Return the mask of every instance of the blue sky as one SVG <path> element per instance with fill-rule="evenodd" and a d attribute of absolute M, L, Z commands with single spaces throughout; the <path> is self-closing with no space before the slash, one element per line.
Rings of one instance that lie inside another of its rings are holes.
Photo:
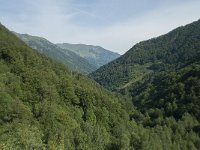
<path fill-rule="evenodd" d="M 80 43 L 103 46 L 105 48 L 122 54 L 138 42 L 166 33 L 179 26 L 187 24 L 196 20 L 200 19 L 200 0 L 33 0 L 35 1 L 27 0 L 0 0 L 0 22 L 6 26 L 11 30 L 21 33 L 27 33 L 33 35 L 44 37 L 54 43 L 60 43 L 64 42 L 73 43 Z"/>

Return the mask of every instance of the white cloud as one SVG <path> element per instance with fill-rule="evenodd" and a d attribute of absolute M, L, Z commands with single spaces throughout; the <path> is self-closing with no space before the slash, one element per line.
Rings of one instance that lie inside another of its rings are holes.
<path fill-rule="evenodd" d="M 86 32 L 82 31 L 83 35 L 78 38 L 82 40 L 80 41 L 86 42 L 95 43 L 99 45 L 102 45 L 107 48 L 115 50 L 121 53 L 123 53 L 131 47 L 136 43 L 143 40 L 146 40 L 153 37 L 161 35 L 181 25 L 184 25 L 191 22 L 199 19 L 199 14 L 200 12 L 198 7 L 200 3 L 198 2 L 196 3 L 186 3 L 186 4 L 173 7 L 169 8 L 160 8 L 160 10 L 156 10 L 153 12 L 142 17 L 143 18 L 138 18 L 134 20 L 130 19 L 124 22 L 112 25 L 113 26 L 106 27 L 97 31 L 87 34 L 87 30 Z M 93 37 L 95 38 L 90 38 Z"/>
<path fill-rule="evenodd" d="M 30 14 L 23 13 L 19 15 L 16 14 L 15 19 L 11 17 L 5 16 L 5 17 L 0 15 L 0 18 L 5 25 L 12 30 L 22 33 L 27 33 L 44 37 L 53 42 L 83 43 L 87 44 L 98 45 L 102 46 L 108 49 L 113 50 L 122 54 L 130 48 L 137 42 L 151 38 L 165 33 L 181 25 L 184 25 L 193 21 L 199 19 L 200 10 L 198 6 L 200 6 L 200 1 L 186 1 L 188 2 L 174 4 L 173 7 L 169 5 L 163 6 L 158 9 L 153 9 L 146 14 L 136 17 L 131 17 L 127 19 L 122 22 L 118 21 L 112 24 L 100 26 L 85 26 L 74 22 L 74 20 L 83 16 L 88 17 L 92 17 L 98 19 L 98 17 L 104 17 L 71 6 L 66 2 L 63 4 L 64 1 L 44 0 L 42 1 L 38 0 L 35 1 L 31 1 L 27 4 L 30 6 L 30 9 L 34 9 L 34 13 Z"/>

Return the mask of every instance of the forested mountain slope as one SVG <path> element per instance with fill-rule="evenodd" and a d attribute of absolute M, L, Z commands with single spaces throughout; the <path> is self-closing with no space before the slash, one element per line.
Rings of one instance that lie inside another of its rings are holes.
<path fill-rule="evenodd" d="M 123 56 L 107 65 L 102 67 L 90 75 L 95 80 L 109 89 L 120 92 L 125 95 L 131 95 L 133 104 L 146 118 L 145 122 L 140 116 L 133 115 L 132 118 L 142 122 L 143 126 L 148 127 L 153 127 L 160 125 L 166 125 L 166 120 L 171 117 L 179 122 L 187 114 L 195 118 L 197 124 L 192 129 L 200 135 L 200 125 L 199 127 L 200 115 L 200 20 L 183 27 L 180 27 L 172 31 L 165 35 L 146 41 L 138 43 Z M 187 122 L 193 124 L 192 121 Z M 173 129 L 172 127 L 172 131 L 175 132 Z"/>
<path fill-rule="evenodd" d="M 60 62 L 61 62 L 66 65 L 71 69 L 82 73 L 87 74 L 97 69 L 98 68 L 87 61 L 87 60 L 83 58 L 71 51 L 66 49 L 62 49 L 54 44 L 43 38 L 29 35 L 27 34 L 20 34 L 16 33 L 17 36 L 24 41 L 27 45 L 41 53 L 44 54 L 49 57 Z"/>
<path fill-rule="evenodd" d="M 58 150 L 69 149 L 113 149 L 113 147 L 123 147 L 122 145 L 133 147 L 126 139 L 130 139 L 133 129 L 127 112 L 124 105 L 120 102 L 120 98 L 109 92 L 84 76 L 70 71 L 63 65 L 55 62 L 40 54 L 30 48 L 0 24 L 0 149 L 7 150 L 38 149 Z"/>
<path fill-rule="evenodd" d="M 147 75 L 148 77 L 151 73 L 163 71 L 171 69 L 177 69 L 196 61 L 200 59 L 200 20 L 190 24 L 183 27 L 180 27 L 172 31 L 165 35 L 145 41 L 141 42 L 137 44 L 126 53 L 122 56 L 114 61 L 98 69 L 98 70 L 91 74 L 92 78 L 102 85 L 110 89 L 117 90 L 121 90 L 126 89 L 135 84 L 135 82 L 145 79 Z"/>
<path fill-rule="evenodd" d="M 4 27 L 0 24 L 0 149 L 5 150 L 40 149 L 45 150 L 117 150 L 130 150 L 134 149 L 143 150 L 156 150 L 154 149 L 165 150 L 171 149 L 173 150 L 200 149 L 200 145 L 199 130 L 200 128 L 198 119 L 190 112 L 183 112 L 181 116 L 177 117 L 177 120 L 172 116 L 167 117 L 160 115 L 160 111 L 149 111 L 145 114 L 138 111 L 131 104 L 128 98 L 108 91 L 95 82 L 80 74 L 71 72 L 63 65 L 52 60 L 30 48 Z M 198 79 L 198 72 L 192 73 L 180 77 L 180 82 L 185 81 L 190 82 L 188 88 L 197 93 L 199 88 L 196 79 Z M 194 65 L 193 70 L 198 71 L 198 64 Z M 180 73 L 189 71 L 186 70 L 180 70 Z M 195 88 L 192 78 L 195 78 Z M 198 103 L 198 96 L 195 102 Z"/>
<path fill-rule="evenodd" d="M 91 64 L 93 64 L 98 68 L 112 61 L 120 56 L 118 53 L 115 53 L 105 49 L 99 46 L 88 45 L 82 44 L 75 44 L 61 43 L 56 45 L 64 49 L 67 49 L 88 60 Z"/>

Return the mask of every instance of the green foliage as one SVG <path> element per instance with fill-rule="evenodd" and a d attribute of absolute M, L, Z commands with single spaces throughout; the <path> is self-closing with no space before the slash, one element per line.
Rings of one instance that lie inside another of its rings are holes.
<path fill-rule="evenodd" d="M 152 39 L 137 44 L 125 54 L 123 56 L 94 72 L 89 76 L 102 85 L 114 91 L 120 92 L 124 95 L 131 96 L 133 104 L 139 112 L 130 113 L 130 118 L 140 124 L 141 124 L 141 135 L 133 134 L 131 143 L 135 149 L 199 149 L 199 133 L 200 109 L 200 58 L 200 20 L 193 23 L 176 29 L 165 35 Z"/>
<path fill-rule="evenodd" d="M 73 150 L 128 150 L 133 149 L 140 150 L 153 150 L 157 149 L 162 150 L 174 149 L 175 150 L 200 149 L 199 99 L 199 74 L 200 66 L 197 60 L 175 68 L 164 65 L 165 70 L 155 71 L 147 68 L 151 68 L 152 62 L 148 62 L 144 65 L 140 64 L 133 64 L 132 66 L 143 69 L 140 73 L 134 73 L 130 75 L 129 68 L 125 71 L 126 76 L 130 77 L 131 85 L 125 82 L 124 93 L 133 97 L 131 101 L 129 96 L 124 96 L 108 91 L 95 82 L 80 74 L 72 72 L 62 65 L 33 50 L 15 36 L 0 24 L 0 149 L 5 150 L 37 149 L 60 150 L 68 149 Z M 135 103 L 136 109 L 131 103 Z M 132 79 L 136 75 L 139 77 Z M 145 75 L 139 78 L 144 73 Z M 165 68 L 167 66 L 169 70 Z"/>
<path fill-rule="evenodd" d="M 192 63 L 198 61 L 200 56 L 200 20 L 191 24 L 187 25 L 183 27 L 180 27 L 172 31 L 165 35 L 145 41 L 141 42 L 137 44 L 122 56 L 107 65 L 100 68 L 96 71 L 90 74 L 90 77 L 105 87 L 117 91 L 123 91 L 133 85 L 138 84 L 135 82 L 139 81 L 144 80 L 150 76 L 152 76 L 151 72 L 158 72 L 168 70 L 172 70 L 180 68 Z"/>
<path fill-rule="evenodd" d="M 69 71 L 66 67 L 61 64 L 57 63 L 38 53 L 30 48 L 4 27 L 0 25 L 0 149 L 6 150 L 23 149 L 46 149 L 50 150 L 75 149 L 106 149 L 111 145 L 117 144 L 119 139 L 123 137 L 123 141 L 131 137 L 128 130 L 129 120 L 129 115 L 125 110 L 125 106 L 121 100 L 121 97 L 114 94 L 106 90 L 83 75 Z M 122 134 L 125 130 L 127 135 Z"/>
<path fill-rule="evenodd" d="M 167 71 L 158 73 L 153 77 L 152 81 L 145 85 L 142 90 L 139 94 L 134 92 L 135 88 L 129 90 L 133 95 L 133 101 L 135 105 L 143 112 L 148 112 L 151 118 L 157 118 L 162 115 L 167 116 L 172 116 L 177 119 L 183 116 L 184 113 L 188 112 L 194 116 L 195 116 L 198 121 L 200 121 L 199 115 L 200 115 L 199 107 L 200 107 L 199 99 L 200 87 L 200 64 L 199 63 L 195 64 L 191 64 L 175 72 L 169 72 Z M 158 114 L 158 110 L 156 113 L 156 109 L 160 110 L 160 114 Z M 153 113 L 150 109 L 154 108 Z"/>

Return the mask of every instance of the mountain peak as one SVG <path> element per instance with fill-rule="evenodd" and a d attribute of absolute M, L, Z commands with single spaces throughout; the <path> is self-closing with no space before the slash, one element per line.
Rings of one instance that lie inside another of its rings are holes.
<path fill-rule="evenodd" d="M 59 46 L 61 48 L 70 50 L 80 56 L 86 59 L 92 64 L 97 65 L 95 66 L 99 67 L 108 63 L 119 57 L 120 55 L 118 54 L 105 49 L 100 46 L 96 46 L 83 44 L 77 44 L 61 43 L 59 44 L 58 42 L 57 46 Z"/>
<path fill-rule="evenodd" d="M 56 60 L 64 64 L 68 67 L 74 71 L 77 71 L 82 73 L 87 74 L 97 69 L 97 68 L 95 65 L 91 64 L 85 59 L 81 57 L 75 53 L 71 51 L 65 49 L 65 50 L 52 43 L 46 39 L 41 37 L 29 35 L 30 34 L 21 34 L 15 33 L 18 37 L 24 41 L 27 45 L 36 50 L 55 60 Z"/>

